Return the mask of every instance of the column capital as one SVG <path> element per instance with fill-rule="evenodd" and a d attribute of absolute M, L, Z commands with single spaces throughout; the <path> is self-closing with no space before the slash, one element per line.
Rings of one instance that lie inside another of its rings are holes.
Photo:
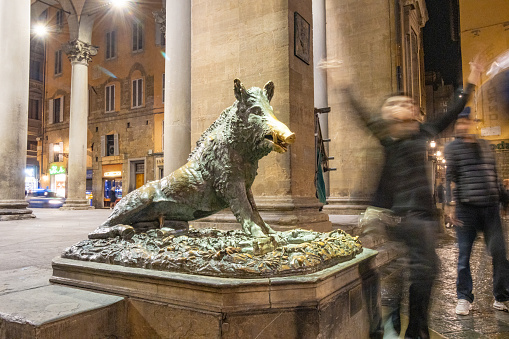
<path fill-rule="evenodd" d="M 72 62 L 79 62 L 87 64 L 91 61 L 92 57 L 96 55 L 98 50 L 98 46 L 94 46 L 90 44 L 84 42 L 78 39 L 75 39 L 70 41 L 62 46 L 64 51 L 67 55 L 69 60 Z"/>
<path fill-rule="evenodd" d="M 154 11 L 152 13 L 153 15 L 156 23 L 160 25 L 160 30 L 166 37 L 166 12 L 164 8 L 156 11 Z"/>

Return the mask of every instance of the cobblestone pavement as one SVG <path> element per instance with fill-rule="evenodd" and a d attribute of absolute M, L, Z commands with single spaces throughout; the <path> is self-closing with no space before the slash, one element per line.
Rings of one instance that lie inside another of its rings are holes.
<path fill-rule="evenodd" d="M 457 301 L 456 294 L 456 272 L 458 252 L 454 228 L 447 228 L 438 243 L 437 253 L 440 259 L 440 271 L 433 291 L 430 312 L 430 329 L 434 332 L 431 337 L 440 338 L 460 339 L 483 338 L 509 338 L 509 313 L 495 310 L 492 306 L 494 299 L 492 293 L 492 269 L 491 258 L 487 252 L 482 235 L 478 235 L 472 251 L 471 262 L 471 268 L 474 285 L 474 300 L 470 314 L 466 316 L 455 315 L 455 309 Z M 399 266 L 395 262 L 382 269 L 383 280 L 382 285 L 382 304 L 386 303 L 393 287 L 391 280 Z M 509 223 L 507 218 L 504 223 L 507 248 L 509 246 L 508 229 Z M 407 305 L 403 305 L 403 312 L 407 314 Z"/>

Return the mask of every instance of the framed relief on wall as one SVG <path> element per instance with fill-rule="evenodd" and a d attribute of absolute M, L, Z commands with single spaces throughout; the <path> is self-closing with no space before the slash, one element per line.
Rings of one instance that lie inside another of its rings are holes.
<path fill-rule="evenodd" d="M 310 55 L 310 25 L 299 13 L 295 12 L 294 15 L 294 55 L 309 65 Z"/>

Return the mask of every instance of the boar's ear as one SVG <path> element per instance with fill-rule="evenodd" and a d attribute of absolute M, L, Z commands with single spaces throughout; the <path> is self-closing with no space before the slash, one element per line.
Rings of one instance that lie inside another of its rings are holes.
<path fill-rule="evenodd" d="M 247 92 L 244 86 L 239 79 L 235 79 L 234 82 L 234 93 L 236 98 L 239 102 L 243 102 L 246 100 L 247 96 Z"/>
<path fill-rule="evenodd" d="M 273 96 L 274 92 L 274 84 L 272 81 L 268 81 L 264 87 L 264 92 L 267 97 L 269 102 L 270 102 Z"/>

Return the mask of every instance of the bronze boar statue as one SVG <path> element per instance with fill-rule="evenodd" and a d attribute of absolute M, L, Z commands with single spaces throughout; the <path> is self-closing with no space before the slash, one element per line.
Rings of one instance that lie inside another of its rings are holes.
<path fill-rule="evenodd" d="M 254 87 L 247 90 L 239 80 L 235 78 L 234 85 L 235 103 L 223 111 L 219 117 L 201 136 L 189 157 L 187 163 L 166 177 L 146 184 L 121 199 L 105 222 L 89 235 L 90 239 L 118 236 L 129 238 L 134 234 L 136 229 L 147 228 L 168 228 L 178 224 L 187 226 L 187 222 L 211 215 L 229 206 L 245 233 L 254 237 L 265 237 L 271 233 L 275 233 L 270 226 L 263 221 L 256 207 L 251 187 L 257 173 L 258 161 L 272 151 L 283 153 L 287 151 L 288 145 L 294 142 L 295 136 L 284 123 L 280 122 L 274 115 L 270 102 L 274 93 L 274 84 L 270 80 L 262 89 Z"/>

